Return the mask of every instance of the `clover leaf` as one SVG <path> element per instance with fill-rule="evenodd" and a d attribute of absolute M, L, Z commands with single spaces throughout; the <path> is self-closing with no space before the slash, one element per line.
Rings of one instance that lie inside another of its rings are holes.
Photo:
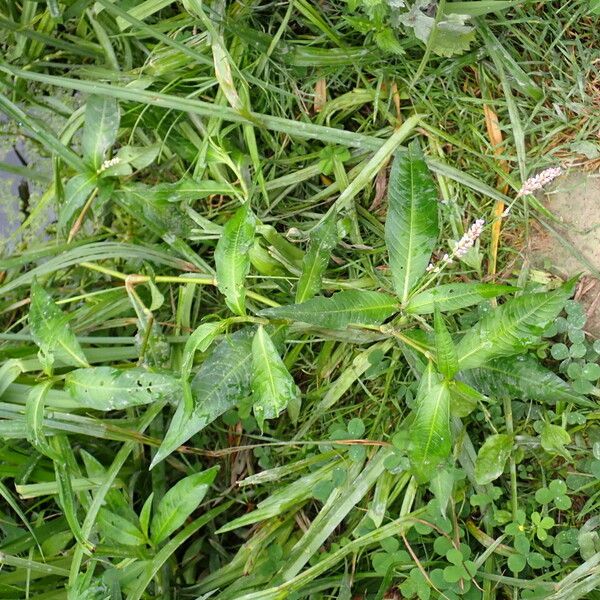
<path fill-rule="evenodd" d="M 567 494 L 567 486 L 565 482 L 561 480 L 552 480 L 548 486 L 538 489 L 535 494 L 535 498 L 538 503 L 545 505 L 553 503 L 555 507 L 561 510 L 568 510 L 571 506 L 571 501 Z"/>
<path fill-rule="evenodd" d="M 548 531 L 553 528 L 555 524 L 554 519 L 548 516 L 542 517 L 539 512 L 535 511 L 531 514 L 531 521 L 535 529 L 537 537 L 541 541 L 545 541 L 548 537 Z"/>

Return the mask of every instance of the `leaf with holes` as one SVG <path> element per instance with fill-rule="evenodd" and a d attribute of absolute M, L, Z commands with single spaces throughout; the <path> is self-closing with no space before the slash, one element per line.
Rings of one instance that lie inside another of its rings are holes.
<path fill-rule="evenodd" d="M 552 292 L 529 294 L 513 298 L 503 305 L 485 315 L 460 341 L 457 349 L 460 370 L 479 367 L 494 358 L 521 353 L 539 340 L 544 330 L 560 313 L 573 290 L 575 282 L 571 281 Z"/>
<path fill-rule="evenodd" d="M 337 293 L 330 297 L 315 297 L 303 303 L 265 309 L 260 311 L 259 315 L 277 319 L 284 319 L 297 321 L 320 327 L 331 329 L 346 329 L 350 324 L 378 325 L 382 323 L 389 317 L 398 311 L 398 302 L 394 297 L 380 292 L 357 290 L 346 290 Z"/>
<path fill-rule="evenodd" d="M 409 447 L 408 454 L 413 468 L 418 479 L 422 481 L 428 481 L 434 473 L 436 468 L 451 453 L 452 441 L 450 426 L 450 394 L 446 382 L 441 381 L 440 375 L 434 371 L 433 366 L 430 362 L 422 378 L 416 398 L 416 414 L 409 433 Z"/>
<path fill-rule="evenodd" d="M 167 374 L 151 372 L 141 368 L 121 369 L 105 366 L 72 371 L 66 376 L 65 387 L 73 399 L 83 406 L 102 411 L 118 410 L 162 400 L 174 401 L 180 398 L 182 393 L 181 385 L 179 380 Z"/>
<path fill-rule="evenodd" d="M 250 394 L 252 341 L 254 330 L 249 327 L 229 335 L 217 345 L 212 353 L 204 362 L 191 383 L 193 406 L 188 408 L 183 401 L 178 406 L 165 437 L 152 462 L 152 467 L 165 458 L 194 435 Z"/>
<path fill-rule="evenodd" d="M 33 339 L 40 349 L 41 353 L 40 360 L 47 371 L 51 370 L 53 363 L 57 361 L 64 365 L 85 367 L 89 365 L 78 341 L 68 324 L 69 317 L 63 313 L 50 296 L 35 279 L 31 286 L 31 301 L 29 315 L 29 323 Z"/>
<path fill-rule="evenodd" d="M 274 419 L 287 407 L 289 403 L 297 400 L 299 391 L 293 379 L 278 353 L 276 348 L 264 327 L 260 326 L 255 334 L 252 345 L 252 356 L 253 372 L 251 385 L 253 394 L 253 411 L 259 426 L 262 430 L 265 419 Z"/>
<path fill-rule="evenodd" d="M 231 311 L 239 315 L 245 315 L 245 295 L 244 282 L 250 267 L 250 261 L 249 252 L 253 244 L 256 225 L 256 219 L 247 204 L 240 208 L 226 225 L 216 247 L 215 254 L 216 272 L 218 289 L 224 294 L 227 305 Z"/>
<path fill-rule="evenodd" d="M 392 278 L 395 290 L 402 302 L 406 302 L 412 288 L 425 272 L 439 235 L 438 220 L 438 197 L 432 176 L 424 160 L 422 153 L 417 144 L 413 142 L 406 152 L 397 154 L 393 162 L 388 187 L 388 211 L 385 226 L 385 242 L 387 247 Z"/>

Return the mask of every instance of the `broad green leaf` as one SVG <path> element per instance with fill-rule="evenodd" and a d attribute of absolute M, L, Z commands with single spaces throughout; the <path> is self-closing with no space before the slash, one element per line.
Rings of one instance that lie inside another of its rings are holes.
<path fill-rule="evenodd" d="M 135 146 L 127 145 L 120 148 L 117 154 L 120 162 L 123 163 L 132 165 L 135 169 L 141 169 L 146 167 L 152 163 L 159 154 L 161 145 L 159 143 L 147 146 Z"/>
<path fill-rule="evenodd" d="M 196 351 L 206 351 L 224 325 L 224 322 L 212 322 L 199 325 L 187 340 L 184 348 L 181 367 L 181 378 L 183 389 L 184 400 L 187 406 L 192 407 L 193 399 L 189 379 L 191 372 Z"/>
<path fill-rule="evenodd" d="M 35 279 L 31 285 L 31 301 L 29 315 L 29 323 L 33 339 L 40 349 L 42 362 L 45 370 L 51 370 L 55 360 L 65 365 L 84 367 L 88 366 L 87 360 L 75 336 L 68 325 L 68 318 L 54 302 L 51 297 Z"/>
<path fill-rule="evenodd" d="M 408 12 L 400 16 L 399 20 L 407 27 L 413 28 L 415 37 L 423 42 L 435 53 L 442 56 L 451 56 L 468 50 L 470 42 L 474 40 L 475 34 L 473 27 L 465 24 L 470 15 L 466 15 L 453 13 L 441 15 L 441 19 L 437 20 L 432 16 L 425 14 L 421 9 L 421 4 L 415 3 Z"/>
<path fill-rule="evenodd" d="M 439 309 L 436 309 L 434 319 L 435 340 L 436 354 L 436 361 L 437 370 L 447 379 L 452 379 L 458 370 L 458 361 L 456 353 L 456 349 L 451 335 L 444 322 Z"/>
<path fill-rule="evenodd" d="M 502 473 L 509 457 L 514 443 L 514 436 L 507 434 L 495 434 L 488 437 L 479 451 L 475 463 L 475 476 L 476 480 L 479 485 L 487 485 L 499 477 Z"/>
<path fill-rule="evenodd" d="M 540 435 L 541 446 L 549 453 L 555 455 L 560 455 L 569 460 L 571 460 L 571 453 L 564 447 L 571 442 L 571 437 L 569 434 L 563 427 L 545 422 Z"/>
<path fill-rule="evenodd" d="M 162 400 L 175 401 L 181 397 L 182 389 L 179 380 L 167 374 L 151 372 L 141 368 L 121 369 L 106 366 L 75 370 L 66 375 L 65 387 L 70 393 L 72 398 L 83 406 L 102 411 L 120 410 L 133 406 L 143 405 Z"/>
<path fill-rule="evenodd" d="M 440 377 L 434 370 L 431 362 L 422 377 L 416 399 L 416 415 L 409 432 L 409 457 L 417 478 L 422 481 L 428 481 L 433 475 L 436 468 L 451 453 L 452 441 L 450 427 L 450 395 L 447 383 L 440 381 Z"/>
<path fill-rule="evenodd" d="M 433 474 L 429 482 L 429 487 L 435 497 L 438 501 L 439 506 L 442 517 L 446 518 L 447 509 L 452 498 L 452 493 L 455 480 L 454 468 L 439 468 L 433 472 Z"/>
<path fill-rule="evenodd" d="M 303 303 L 265 309 L 260 311 L 259 315 L 278 319 L 285 319 L 307 323 L 311 325 L 332 329 L 345 329 L 351 324 L 378 325 L 382 323 L 389 317 L 398 311 L 398 302 L 394 297 L 380 292 L 357 290 L 346 290 L 337 293 L 330 297 L 315 297 Z"/>
<path fill-rule="evenodd" d="M 265 419 L 277 418 L 290 402 L 294 402 L 299 394 L 299 390 L 277 351 L 271 339 L 261 325 L 257 330 L 252 343 L 252 359 L 253 371 L 251 384 L 253 396 L 253 409 L 258 425 L 262 430 Z"/>
<path fill-rule="evenodd" d="M 215 255 L 217 281 L 218 289 L 224 294 L 226 302 L 231 311 L 239 315 L 245 315 L 245 296 L 244 281 L 249 271 L 250 265 L 249 252 L 253 244 L 256 224 L 256 219 L 246 203 L 237 211 L 233 217 L 225 226 L 222 235 L 217 244 Z"/>
<path fill-rule="evenodd" d="M 115 513 L 105 508 L 100 508 L 97 518 L 97 524 L 100 531 L 109 541 L 128 546 L 139 546 L 145 544 L 146 540 L 144 535 L 135 524 L 122 516 Z"/>
<path fill-rule="evenodd" d="M 508 357 L 494 360 L 479 368 L 467 371 L 461 374 L 461 378 L 481 392 L 492 397 L 506 396 L 513 399 L 531 400 L 551 404 L 561 401 L 594 408 L 598 406 L 575 392 L 570 385 L 553 372 L 542 366 L 535 356 L 527 354 L 518 356 Z"/>
<path fill-rule="evenodd" d="M 215 466 L 205 471 L 188 476 L 178 482 L 171 488 L 167 492 L 161 500 L 152 519 L 150 528 L 152 542 L 157 545 L 170 536 L 174 531 L 180 527 L 197 507 L 204 497 L 215 478 L 219 468 Z"/>
<path fill-rule="evenodd" d="M 316 228 L 311 232 L 308 249 L 303 259 L 302 266 L 302 273 L 298 282 L 295 299 L 296 303 L 302 303 L 313 297 L 321 291 L 322 278 L 330 259 L 332 251 L 338 243 L 338 238 L 336 218 L 336 213 L 332 213 Z"/>
<path fill-rule="evenodd" d="M 450 57 L 464 52 L 470 49 L 470 44 L 475 38 L 475 31 L 473 27 L 466 24 L 469 16 L 453 13 L 445 15 L 443 20 L 439 21 L 434 34 L 430 35 L 428 41 L 431 41 L 430 47 L 434 53 L 440 56 Z"/>
<path fill-rule="evenodd" d="M 216 346 L 213 352 L 203 363 L 191 384 L 193 401 L 191 409 L 181 402 L 177 408 L 165 437 L 152 462 L 152 467 L 164 459 L 186 441 L 240 401 L 250 394 L 252 338 L 254 333 L 253 329 L 247 328 L 231 334 Z"/>
<path fill-rule="evenodd" d="M 442 312 L 453 311 L 477 304 L 483 300 L 514 292 L 519 288 L 494 284 L 470 283 L 454 283 L 441 285 L 414 295 L 409 300 L 405 308 L 406 312 L 412 314 L 433 314 L 436 304 Z"/>
<path fill-rule="evenodd" d="M 59 206 L 59 214 L 58 227 L 61 232 L 66 232 L 74 218 L 76 212 L 81 209 L 92 192 L 95 188 L 97 183 L 97 176 L 95 173 L 77 174 L 69 180 L 66 184 L 64 192 L 65 199 L 64 203 Z"/>
<path fill-rule="evenodd" d="M 452 416 L 462 418 L 467 416 L 477 407 L 478 403 L 486 400 L 485 396 L 462 381 L 455 380 L 450 382 L 449 389 L 451 397 L 451 412 Z"/>
<path fill-rule="evenodd" d="M 417 145 L 413 142 L 406 152 L 397 154 L 393 162 L 388 187 L 388 211 L 385 226 L 385 240 L 389 256 L 389 261 L 394 287 L 403 304 L 407 300 L 411 290 L 425 272 L 438 238 L 438 197 L 432 176 Z"/>
<path fill-rule="evenodd" d="M 84 128 L 82 139 L 82 147 L 84 159 L 96 172 L 100 170 L 105 159 L 107 150 L 115 143 L 117 135 L 120 119 L 119 105 L 115 99 L 108 96 L 101 96 L 93 95 L 87 98 L 86 106 Z"/>
<path fill-rule="evenodd" d="M 545 328 L 557 317 L 573 290 L 573 281 L 551 292 L 530 294 L 511 299 L 507 303 L 488 313 L 471 329 L 465 335 L 459 343 L 457 348 L 460 370 L 479 367 L 494 358 L 521 353 L 538 341 Z"/>

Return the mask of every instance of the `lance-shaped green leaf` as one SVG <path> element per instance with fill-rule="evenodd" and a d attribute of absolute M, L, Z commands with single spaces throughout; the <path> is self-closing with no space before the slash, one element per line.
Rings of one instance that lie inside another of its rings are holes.
<path fill-rule="evenodd" d="M 217 281 L 218 289 L 224 294 L 226 302 L 231 311 L 239 315 L 245 315 L 245 296 L 244 281 L 249 271 L 250 265 L 249 252 L 253 244 L 256 224 L 256 220 L 248 205 L 246 204 L 238 210 L 230 221 L 225 225 L 222 235 L 217 244 L 215 255 Z"/>
<path fill-rule="evenodd" d="M 553 372 L 541 365 L 534 355 L 527 354 L 493 360 L 479 368 L 466 371 L 461 374 L 461 378 L 482 393 L 492 397 L 500 396 L 515 399 L 529 400 L 553 405 L 557 402 L 568 402 L 581 406 L 597 408 L 597 404 L 580 395 L 566 382 Z"/>
<path fill-rule="evenodd" d="M 181 380 L 183 388 L 184 400 L 187 406 L 192 407 L 193 401 L 191 387 L 189 381 L 190 376 L 196 351 L 203 352 L 207 350 L 221 329 L 225 326 L 226 322 L 211 322 L 199 325 L 187 340 L 184 348 L 181 366 Z"/>
<path fill-rule="evenodd" d="M 115 143 L 117 135 L 120 119 L 119 107 L 116 100 L 108 96 L 100 96 L 92 95 L 87 99 L 86 106 L 84 128 L 82 139 L 82 148 L 84 157 L 87 163 L 96 171 L 100 170 L 105 158 L 107 150 Z"/>
<path fill-rule="evenodd" d="M 436 304 L 442 313 L 457 310 L 480 303 L 481 301 L 516 291 L 518 288 L 504 285 L 477 283 L 452 283 L 438 286 L 416 294 L 410 298 L 405 308 L 406 312 L 413 314 L 433 314 Z"/>
<path fill-rule="evenodd" d="M 417 144 L 413 142 L 406 152 L 397 154 L 393 162 L 388 187 L 388 211 L 385 226 L 385 240 L 389 256 L 389 263 L 395 290 L 403 303 L 407 300 L 411 289 L 425 272 L 438 238 L 438 200 L 434 181 Z"/>
<path fill-rule="evenodd" d="M 255 330 L 248 328 L 231 334 L 216 346 L 213 352 L 203 363 L 191 384 L 193 400 L 193 405 L 191 410 L 182 401 L 178 406 L 165 437 L 152 462 L 152 467 L 169 455 L 190 438 L 250 394 L 252 338 Z"/>
<path fill-rule="evenodd" d="M 520 353 L 538 341 L 545 328 L 556 318 L 563 308 L 573 289 L 574 282 L 570 282 L 551 292 L 524 295 L 513 299 L 484 316 L 472 329 L 467 332 L 458 345 L 457 352 L 461 370 L 479 367 L 491 359 Z"/>
<path fill-rule="evenodd" d="M 441 315 L 440 311 L 436 308 L 434 319 L 435 341 L 437 366 L 437 370 L 448 379 L 452 379 L 458 370 L 458 361 L 456 353 L 456 349 L 451 335 L 446 326 Z"/>
<path fill-rule="evenodd" d="M 416 414 L 409 433 L 409 448 L 408 455 L 417 478 L 422 481 L 428 481 L 433 475 L 437 466 L 450 455 L 452 444 L 450 425 L 450 394 L 446 382 L 440 381 L 440 375 L 434 371 L 431 362 L 422 377 L 416 399 Z"/>
<path fill-rule="evenodd" d="M 83 369 L 78 369 L 67 374 L 65 382 L 65 387 L 70 393 L 73 399 L 83 406 L 102 411 L 119 410 L 133 406 L 143 405 L 162 400 L 173 402 L 180 398 L 182 394 L 182 388 L 179 380 L 165 373 L 151 372 L 141 368 L 121 369 L 106 366 Z"/>
<path fill-rule="evenodd" d="M 345 329 L 351 324 L 378 325 L 382 323 L 389 317 L 398 311 L 398 300 L 391 296 L 380 292 L 358 290 L 346 290 L 337 293 L 330 297 L 315 297 L 303 303 L 265 309 L 260 311 L 260 315 L 272 318 L 292 320 L 330 329 Z"/>
<path fill-rule="evenodd" d="M 259 326 L 255 334 L 252 345 L 252 359 L 253 371 L 251 384 L 253 396 L 253 411 L 259 426 L 262 430 L 265 419 L 276 418 L 290 403 L 295 401 L 299 394 L 299 390 L 288 370 L 278 353 L 276 348 L 263 326 Z"/>
<path fill-rule="evenodd" d="M 71 178 L 66 184 L 64 193 L 65 201 L 59 206 L 59 214 L 58 227 L 61 232 L 65 232 L 70 225 L 76 212 L 83 207 L 88 198 L 97 185 L 97 175 L 92 172 L 82 174 L 78 174 Z"/>
<path fill-rule="evenodd" d="M 475 463 L 475 476 L 476 480 L 479 485 L 486 485 L 498 478 L 503 473 L 504 467 L 512 449 L 514 441 L 514 436 L 507 434 L 496 434 L 488 437 L 478 453 Z"/>
<path fill-rule="evenodd" d="M 321 291 L 322 278 L 330 259 L 332 251 L 338 243 L 338 236 L 336 218 L 336 214 L 332 213 L 317 227 L 311 232 L 308 249 L 303 259 L 302 266 L 302 273 L 298 282 L 295 299 L 296 303 L 301 303 L 307 301 Z"/>
<path fill-rule="evenodd" d="M 40 349 L 42 362 L 45 369 L 50 370 L 56 359 L 65 365 L 83 367 L 89 366 L 87 360 L 74 334 L 68 324 L 68 316 L 64 314 L 54 302 L 51 297 L 38 282 L 34 280 L 31 286 L 31 301 L 29 315 L 29 323 L 33 339 Z"/>
<path fill-rule="evenodd" d="M 219 469 L 215 466 L 208 470 L 190 475 L 181 480 L 168 490 L 161 500 L 152 519 L 150 528 L 153 544 L 159 544 L 167 538 L 180 527 L 198 506 L 203 499 L 214 480 Z"/>
<path fill-rule="evenodd" d="M 44 404 L 47 393 L 52 387 L 52 382 L 45 382 L 32 387 L 28 395 L 26 405 L 25 416 L 27 427 L 27 438 L 34 448 L 46 456 L 53 459 L 57 459 L 58 455 L 49 444 L 43 430 L 44 412 Z"/>

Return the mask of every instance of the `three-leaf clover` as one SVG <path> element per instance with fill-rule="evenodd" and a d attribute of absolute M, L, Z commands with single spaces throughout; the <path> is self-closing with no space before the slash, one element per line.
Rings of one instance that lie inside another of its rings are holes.
<path fill-rule="evenodd" d="M 443 569 L 443 574 L 444 580 L 449 583 L 458 583 L 460 580 L 469 579 L 474 576 L 477 571 L 477 567 L 473 561 L 467 560 L 470 553 L 470 549 L 467 545 L 462 545 L 460 550 L 456 548 L 451 548 L 446 554 L 446 558 L 451 564 Z"/>
<path fill-rule="evenodd" d="M 571 501 L 567 494 L 567 486 L 565 482 L 561 480 L 553 480 L 547 487 L 543 487 L 537 490 L 535 494 L 535 498 L 538 503 L 545 505 L 553 503 L 555 507 L 561 510 L 568 510 L 571 506 Z"/>
<path fill-rule="evenodd" d="M 510 570 L 515 574 L 517 574 L 524 570 L 527 564 L 534 569 L 538 569 L 544 567 L 546 564 L 544 557 L 540 554 L 536 552 L 532 552 L 530 542 L 526 535 L 522 533 L 520 533 L 514 536 L 513 546 L 516 552 L 509 557 L 507 562 Z"/>
<path fill-rule="evenodd" d="M 339 424 L 332 430 L 329 437 L 333 440 L 354 440 L 361 439 L 365 432 L 365 425 L 361 418 L 353 418 L 347 423 L 346 428 Z M 348 451 L 350 459 L 356 462 L 359 462 L 363 460 L 366 454 L 366 449 L 364 445 L 357 444 L 350 446 Z"/>
<path fill-rule="evenodd" d="M 333 172 L 336 162 L 342 163 L 350 159 L 351 155 L 348 149 L 344 147 L 328 145 L 320 151 L 319 156 L 320 160 L 319 165 L 320 170 L 323 175 L 329 175 Z"/>
<path fill-rule="evenodd" d="M 381 541 L 382 552 L 378 552 L 371 557 L 374 571 L 381 576 L 385 576 L 389 569 L 394 566 L 400 564 L 409 564 L 412 562 L 409 554 L 404 550 L 399 549 L 400 545 L 398 539 L 390 537 Z"/>
<path fill-rule="evenodd" d="M 553 528 L 555 524 L 554 519 L 548 516 L 542 517 L 539 512 L 535 511 L 531 514 L 531 522 L 535 529 L 537 537 L 541 541 L 545 541 L 548 537 L 548 531 Z"/>
<path fill-rule="evenodd" d="M 399 587 L 401 594 L 406 598 L 410 598 L 417 597 L 421 600 L 429 600 L 431 593 L 431 587 L 421 571 L 416 567 L 410 571 L 409 575 Z"/>

